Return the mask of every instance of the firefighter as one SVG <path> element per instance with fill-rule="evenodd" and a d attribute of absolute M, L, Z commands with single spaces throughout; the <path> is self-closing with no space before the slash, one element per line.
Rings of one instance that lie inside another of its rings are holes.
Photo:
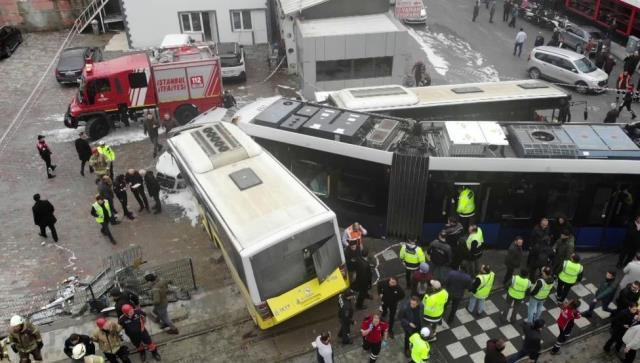
<path fill-rule="evenodd" d="M 512 323 L 516 320 L 516 310 L 520 303 L 524 301 L 527 291 L 531 288 L 531 283 L 528 277 L 528 272 L 523 268 L 518 275 L 512 277 L 507 293 L 507 308 L 503 311 L 502 320 L 506 322 L 510 311 L 512 310 L 510 321 Z"/>
<path fill-rule="evenodd" d="M 91 352 L 88 352 L 86 347 L 84 343 L 79 343 L 73 347 L 71 357 L 75 362 L 92 363 L 103 363 L 106 361 L 100 356 L 98 356 Z"/>
<path fill-rule="evenodd" d="M 363 247 L 363 237 L 367 235 L 367 230 L 361 225 L 357 222 L 355 222 L 345 229 L 343 233 L 342 240 L 343 246 L 347 247 L 350 244 L 349 241 L 355 241 L 359 244 L 362 249 Z"/>
<path fill-rule="evenodd" d="M 130 339 L 134 347 L 136 347 L 140 355 L 142 362 L 146 361 L 146 350 L 149 350 L 155 360 L 160 361 L 161 359 L 160 354 L 158 353 L 156 344 L 152 340 L 146 328 L 146 314 L 140 309 L 134 309 L 134 307 L 126 303 L 122 308 L 123 315 L 119 316 L 119 323 L 123 328 L 125 332 Z"/>
<path fill-rule="evenodd" d="M 18 315 L 14 315 L 10 320 L 9 337 L 9 343 L 13 351 L 19 355 L 20 363 L 29 363 L 32 355 L 35 361 L 43 361 L 41 350 L 44 346 L 40 332 L 38 328 L 30 322 L 27 321 L 22 317 Z"/>
<path fill-rule="evenodd" d="M 426 262 L 426 258 L 424 252 L 422 248 L 416 245 L 416 238 L 410 238 L 407 243 L 403 244 L 400 250 L 399 257 L 403 264 L 405 268 L 405 272 L 406 286 L 407 289 L 412 289 L 411 280 L 412 273 L 419 269 L 420 264 Z"/>
<path fill-rule="evenodd" d="M 563 262 L 562 269 L 558 276 L 558 284 L 556 294 L 557 302 L 560 303 L 564 302 L 572 286 L 582 279 L 583 266 L 580 263 L 580 256 L 574 253 L 569 259 Z"/>
<path fill-rule="evenodd" d="M 411 362 L 416 363 L 423 363 L 428 361 L 429 357 L 430 349 L 430 345 L 428 339 L 431 334 L 431 329 L 425 327 L 420 330 L 420 333 L 413 333 L 409 339 L 411 350 Z"/>
<path fill-rule="evenodd" d="M 114 306 L 117 316 L 121 316 L 123 314 L 122 307 L 127 304 L 134 306 L 136 308 L 140 308 L 139 296 L 132 292 L 128 290 L 123 290 L 118 287 L 113 287 L 109 293 L 116 305 Z"/>
<path fill-rule="evenodd" d="M 105 155 L 99 153 L 97 149 L 93 149 L 92 154 L 89 160 L 90 167 L 94 169 L 96 178 L 96 184 L 104 176 L 110 175 L 109 163 Z"/>
<path fill-rule="evenodd" d="M 97 342 L 101 351 L 102 351 L 110 363 L 118 363 L 118 359 L 120 359 L 122 363 L 132 363 L 128 357 L 129 353 L 127 346 L 123 344 L 123 340 L 121 336 L 122 330 L 121 326 L 104 318 L 99 318 L 95 321 L 98 328 L 91 336 L 92 341 Z"/>
<path fill-rule="evenodd" d="M 425 324 L 430 330 L 430 334 L 427 340 L 432 341 L 436 340 L 435 336 L 437 327 L 441 322 L 444 314 L 445 306 L 448 300 L 448 293 L 442 286 L 440 282 L 436 280 L 431 280 L 429 288 L 423 298 L 422 302 L 424 307 L 423 314 L 423 319 Z"/>
<path fill-rule="evenodd" d="M 114 166 L 113 164 L 116 158 L 116 154 L 113 150 L 109 145 L 106 145 L 104 141 L 99 141 L 98 144 L 97 149 L 100 154 L 104 155 L 106 159 L 109 164 L 109 175 L 112 180 L 113 180 L 114 176 Z"/>
<path fill-rule="evenodd" d="M 468 228 L 468 235 L 466 241 L 466 265 L 465 270 L 469 275 L 474 276 L 479 272 L 479 260 L 482 255 L 482 246 L 484 242 L 483 233 L 482 229 L 478 226 L 474 224 L 470 224 Z"/>

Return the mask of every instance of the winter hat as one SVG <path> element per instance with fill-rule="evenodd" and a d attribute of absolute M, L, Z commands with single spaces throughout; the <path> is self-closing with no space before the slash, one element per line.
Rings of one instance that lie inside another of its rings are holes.
<path fill-rule="evenodd" d="M 431 279 L 430 284 L 434 289 L 441 289 L 442 287 L 442 286 L 440 282 L 436 280 L 432 280 Z"/>
<path fill-rule="evenodd" d="M 35 201 L 39 201 L 41 198 L 40 194 L 34 194 L 33 196 L 33 200 Z"/>
<path fill-rule="evenodd" d="M 429 270 L 429 266 L 426 262 L 422 262 L 421 264 L 420 262 L 419 268 L 420 272 L 425 273 L 427 273 Z"/>
<path fill-rule="evenodd" d="M 39 140 L 41 140 L 45 138 L 45 136 L 43 135 L 38 135 L 37 138 Z"/>

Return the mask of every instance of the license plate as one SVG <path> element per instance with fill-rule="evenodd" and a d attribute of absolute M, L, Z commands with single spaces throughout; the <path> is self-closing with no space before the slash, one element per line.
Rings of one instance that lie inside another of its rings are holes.
<path fill-rule="evenodd" d="M 76 75 L 75 74 L 75 72 L 73 71 L 69 71 L 71 72 L 66 72 L 65 75 L 70 76 Z"/>

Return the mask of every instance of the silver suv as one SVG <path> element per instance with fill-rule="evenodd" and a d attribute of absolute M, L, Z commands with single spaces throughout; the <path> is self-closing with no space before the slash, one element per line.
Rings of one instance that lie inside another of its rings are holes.
<path fill-rule="evenodd" d="M 533 79 L 544 78 L 559 82 L 569 86 L 575 86 L 576 91 L 580 93 L 587 93 L 588 91 L 603 92 L 608 80 L 608 75 L 603 71 L 598 68 L 588 59 L 584 55 L 568 50 L 555 47 L 545 46 L 541 46 L 532 49 L 528 59 L 528 75 Z"/>
<path fill-rule="evenodd" d="M 599 29 L 592 26 L 578 26 L 574 24 L 567 24 L 564 29 L 561 29 L 560 39 L 561 45 L 573 49 L 578 53 L 590 54 L 595 53 L 598 42 L 603 40 L 604 37 L 602 33 Z"/>

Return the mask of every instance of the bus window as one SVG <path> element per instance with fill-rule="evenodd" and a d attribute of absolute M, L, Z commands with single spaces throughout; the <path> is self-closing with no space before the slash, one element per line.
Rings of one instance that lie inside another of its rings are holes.
<path fill-rule="evenodd" d="M 375 183 L 369 178 L 347 174 L 343 174 L 338 183 L 338 199 L 347 202 L 361 205 L 372 208 L 375 207 Z"/>
<path fill-rule="evenodd" d="M 563 214 L 570 220 L 574 217 L 576 210 L 576 206 L 578 202 L 578 197 L 582 188 L 574 183 L 568 183 L 555 187 L 551 187 L 546 190 L 546 202 L 544 211 L 544 215 L 548 217 L 553 218 Z"/>
<path fill-rule="evenodd" d="M 537 109 L 533 111 L 533 113 L 531 121 L 541 122 L 544 123 L 557 122 L 558 114 L 558 110 L 556 109 Z"/>
<path fill-rule="evenodd" d="M 322 197 L 328 197 L 329 193 L 330 177 L 329 175 L 320 164 L 305 160 L 297 160 L 293 162 L 292 168 L 292 172 L 315 194 Z"/>

